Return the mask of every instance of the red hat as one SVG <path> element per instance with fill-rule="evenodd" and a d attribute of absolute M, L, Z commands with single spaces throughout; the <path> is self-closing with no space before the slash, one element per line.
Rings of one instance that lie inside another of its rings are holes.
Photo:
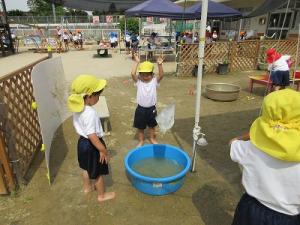
<path fill-rule="evenodd" d="M 276 51 L 274 48 L 271 48 L 267 50 L 266 53 L 267 56 L 266 60 L 268 63 L 272 63 L 277 60 L 281 57 L 281 54 L 277 52 Z"/>

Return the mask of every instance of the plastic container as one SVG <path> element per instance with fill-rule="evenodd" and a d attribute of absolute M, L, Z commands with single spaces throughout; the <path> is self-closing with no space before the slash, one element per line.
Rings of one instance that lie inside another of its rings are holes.
<path fill-rule="evenodd" d="M 165 195 L 176 191 L 183 185 L 185 176 L 188 171 L 189 171 L 191 164 L 189 156 L 183 151 L 175 146 L 159 144 L 154 145 L 147 145 L 131 150 L 126 156 L 124 162 L 127 175 L 133 186 L 138 190 L 144 193 L 151 195 Z M 134 171 L 133 166 L 137 161 L 152 157 L 165 158 L 169 159 L 174 160 L 183 167 L 182 171 L 172 176 L 160 178 L 156 178 L 152 177 L 144 176 Z"/>

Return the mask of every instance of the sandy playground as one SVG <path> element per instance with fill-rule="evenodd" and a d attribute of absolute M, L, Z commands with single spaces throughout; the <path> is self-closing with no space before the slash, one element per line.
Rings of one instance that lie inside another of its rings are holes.
<path fill-rule="evenodd" d="M 184 225 L 230 225 L 235 207 L 243 191 L 241 185 L 241 174 L 237 165 L 230 160 L 228 142 L 232 138 L 247 131 L 251 123 L 258 115 L 265 90 L 263 86 L 256 86 L 252 95 L 248 92 L 248 75 L 261 74 L 261 71 L 247 71 L 225 75 L 204 74 L 202 91 L 207 83 L 216 82 L 223 82 L 236 84 L 242 87 L 239 99 L 233 102 L 217 102 L 208 99 L 202 95 L 200 124 L 208 140 L 208 146 L 199 148 L 197 152 L 196 173 L 188 173 L 183 187 L 173 194 L 157 197 L 150 196 L 139 192 L 131 185 L 126 176 L 123 161 L 127 152 L 136 146 L 135 130 L 132 126 L 136 91 L 130 78 L 131 59 L 123 54 L 113 53 L 112 58 L 93 58 L 94 51 L 75 51 L 61 54 L 66 77 L 69 82 L 79 73 L 91 73 L 108 79 L 109 84 L 104 93 L 106 97 L 111 116 L 110 120 L 112 128 L 111 135 L 105 138 L 112 157 L 110 164 L 110 175 L 106 177 L 107 189 L 116 191 L 116 199 L 100 205 L 97 201 L 95 192 L 85 196 L 82 191 L 82 182 L 78 165 L 76 153 L 77 136 L 73 128 L 71 118 L 64 122 L 57 131 L 52 146 L 50 163 L 53 175 L 53 182 L 50 187 L 46 176 L 47 171 L 42 153 L 38 153 L 27 176 L 28 184 L 21 187 L 19 191 L 8 196 L 0 196 L 0 224 L 11 225 L 37 225 L 41 224 L 88 225 L 102 224 L 111 225 L 156 225 L 161 224 Z M 171 102 L 176 102 L 175 124 L 172 129 L 165 134 L 157 132 L 157 138 L 160 143 L 166 143 L 178 146 L 192 156 L 192 130 L 194 125 L 195 95 L 191 94 L 195 88 L 195 77 L 179 78 L 174 76 L 175 63 L 163 63 L 166 74 L 158 90 L 158 111 Z M 24 53 L 0 59 L 0 67 L 6 70 L 0 74 L 5 74 L 43 56 L 43 54 Z"/>

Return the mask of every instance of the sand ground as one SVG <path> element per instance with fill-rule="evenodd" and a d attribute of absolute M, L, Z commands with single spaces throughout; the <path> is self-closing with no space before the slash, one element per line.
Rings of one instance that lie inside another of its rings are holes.
<path fill-rule="evenodd" d="M 248 91 L 248 75 L 262 72 L 252 71 L 247 71 L 225 75 L 204 74 L 201 102 L 201 113 L 200 124 L 208 140 L 208 146 L 197 149 L 196 172 L 187 174 L 184 185 L 176 193 L 164 196 L 156 197 L 143 194 L 138 191 L 131 185 L 126 176 L 123 161 L 127 152 L 135 147 L 137 142 L 132 124 L 135 107 L 135 88 L 129 76 L 131 60 L 123 55 L 114 54 L 112 59 L 96 59 L 91 57 L 93 52 L 84 51 L 62 54 L 64 69 L 68 80 L 72 80 L 75 74 L 83 72 L 101 75 L 109 79 L 109 85 L 104 93 L 106 97 L 111 116 L 110 120 L 112 129 L 111 134 L 105 138 L 112 157 L 110 164 L 110 175 L 106 177 L 107 191 L 116 191 L 117 195 L 115 200 L 101 204 L 97 203 L 95 191 L 87 196 L 82 193 L 82 182 L 76 156 L 77 136 L 72 126 L 71 118 L 64 122 L 57 131 L 52 146 L 50 164 L 53 182 L 50 187 L 46 178 L 46 168 L 43 156 L 39 153 L 36 157 L 27 176 L 28 184 L 12 195 L 0 197 L 0 224 L 19 225 L 57 224 L 72 225 L 106 224 L 111 225 L 156 225 L 161 224 L 184 225 L 230 225 L 235 207 L 243 191 L 241 184 L 241 174 L 237 165 L 230 160 L 228 142 L 232 138 L 247 131 L 251 123 L 258 115 L 264 94 L 264 87 L 254 87 L 254 94 L 250 95 Z M 180 78 L 168 73 L 158 90 L 158 111 L 171 102 L 176 102 L 175 124 L 172 129 L 165 134 L 157 132 L 159 142 L 178 146 L 192 156 L 192 130 L 194 125 L 195 95 L 191 95 L 189 91 L 195 89 L 196 78 Z M 205 97 L 205 85 L 212 82 L 225 82 L 239 85 L 242 89 L 238 100 L 231 102 L 216 102 Z M 165 63 L 165 71 L 170 72 L 174 71 L 175 63 Z M 20 63 L 25 63 L 26 55 L 35 57 L 34 53 L 26 53 Z M 2 59 L 0 59 L 0 65 L 4 65 Z M 6 62 L 12 63 L 7 57 Z"/>

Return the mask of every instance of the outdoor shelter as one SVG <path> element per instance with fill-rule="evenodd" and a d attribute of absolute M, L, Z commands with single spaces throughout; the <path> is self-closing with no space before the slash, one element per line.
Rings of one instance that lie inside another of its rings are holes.
<path fill-rule="evenodd" d="M 153 16 L 166 18 L 177 19 L 191 19 L 193 16 L 193 12 L 188 12 L 184 10 L 184 8 L 168 0 L 148 0 L 136 6 L 125 11 L 125 15 L 128 17 L 142 17 Z"/>
<path fill-rule="evenodd" d="M 225 18 L 232 17 L 240 17 L 243 15 L 239 11 L 220 3 L 217 3 L 212 1 L 208 1 L 208 10 L 207 17 L 210 18 L 222 18 L 227 17 Z M 196 19 L 200 19 L 201 15 L 201 12 L 202 2 L 200 2 L 190 7 L 186 10 L 186 13 L 190 14 L 190 13 L 194 14 L 194 18 Z"/>

